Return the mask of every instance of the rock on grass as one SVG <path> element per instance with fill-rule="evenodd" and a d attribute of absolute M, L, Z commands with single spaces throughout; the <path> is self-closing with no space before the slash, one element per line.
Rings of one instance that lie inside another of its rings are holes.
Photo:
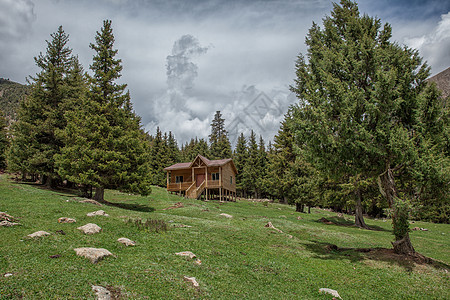
<path fill-rule="evenodd" d="M 76 219 L 66 217 L 62 217 L 58 219 L 58 223 L 76 223 Z"/>
<path fill-rule="evenodd" d="M 98 216 L 102 216 L 109 217 L 109 216 L 106 212 L 102 210 L 97 210 L 99 211 L 92 212 L 87 214 L 88 217 Z"/>
<path fill-rule="evenodd" d="M 184 252 L 179 252 L 174 254 L 181 256 L 186 256 L 190 258 L 191 259 L 197 258 L 196 257 L 196 255 L 190 251 L 182 251 Z"/>
<path fill-rule="evenodd" d="M 127 238 L 122 238 L 124 237 L 120 238 L 117 241 L 120 243 L 124 244 L 126 246 L 135 246 L 136 244 L 136 242 L 131 240 Z"/>
<path fill-rule="evenodd" d="M 93 263 L 95 264 L 96 263 L 100 260 L 107 256 L 114 256 L 111 252 L 106 249 L 102 248 L 90 248 L 86 247 L 84 248 L 75 248 L 74 250 L 78 256 L 80 256 L 84 257 L 88 259 Z"/>
<path fill-rule="evenodd" d="M 97 225 L 92 223 L 89 223 L 85 225 L 77 228 L 78 229 L 82 231 L 86 234 L 94 234 L 99 232 L 103 229 Z"/>
<path fill-rule="evenodd" d="M 39 231 L 35 232 L 31 234 L 28 235 L 28 237 L 33 238 L 37 238 L 50 235 L 50 233 L 43 231 Z"/>

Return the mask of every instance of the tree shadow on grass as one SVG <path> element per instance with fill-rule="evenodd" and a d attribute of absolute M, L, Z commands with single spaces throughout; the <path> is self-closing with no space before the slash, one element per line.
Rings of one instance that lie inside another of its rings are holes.
<path fill-rule="evenodd" d="M 346 219 L 342 217 L 332 216 L 334 217 L 322 218 L 316 221 L 322 223 L 329 225 L 334 225 L 348 227 L 353 227 L 358 228 L 353 220 Z M 382 227 L 375 225 L 367 225 L 369 226 L 369 230 L 391 232 L 391 230 L 386 229 Z"/>
<path fill-rule="evenodd" d="M 315 254 L 313 258 L 328 260 L 349 260 L 352 262 L 358 262 L 364 260 L 385 262 L 389 264 L 395 264 L 403 268 L 409 272 L 413 271 L 417 266 L 429 266 L 439 270 L 443 270 L 450 271 L 450 265 L 432 259 L 424 256 L 418 253 L 415 255 L 406 255 L 396 254 L 393 249 L 381 248 L 341 248 L 335 245 L 317 241 L 310 241 L 312 242 L 303 244 L 306 249 Z"/>
<path fill-rule="evenodd" d="M 30 185 L 42 189 L 55 192 L 63 193 L 65 194 L 58 194 L 58 196 L 67 197 L 82 197 L 80 194 L 80 190 L 75 188 L 71 188 L 61 187 L 51 188 L 45 185 L 33 182 L 20 181 L 15 183 L 18 184 Z M 151 212 L 155 211 L 155 208 L 140 204 L 134 203 L 118 203 L 112 202 L 105 200 L 98 202 L 104 205 L 109 206 L 117 207 L 123 209 L 141 212 Z"/>
<path fill-rule="evenodd" d="M 111 206 L 123 209 L 141 212 L 154 212 L 155 210 L 155 208 L 148 206 L 140 204 L 134 203 L 119 203 L 111 202 L 104 200 L 102 201 L 98 201 L 98 202 L 107 206 Z"/>

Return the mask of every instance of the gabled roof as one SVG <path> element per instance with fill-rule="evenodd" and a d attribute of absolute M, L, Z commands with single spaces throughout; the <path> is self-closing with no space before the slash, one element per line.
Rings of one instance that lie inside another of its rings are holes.
<path fill-rule="evenodd" d="M 197 159 L 198 158 L 203 161 L 204 164 L 208 167 L 222 166 L 230 162 L 231 162 L 233 168 L 236 174 L 237 174 L 237 170 L 231 158 L 226 159 L 214 160 L 210 160 L 205 157 L 201 155 L 197 155 L 197 156 L 192 162 L 182 163 L 178 163 L 165 168 L 163 169 L 166 171 L 175 170 L 188 169 L 192 168 L 192 167 L 194 163 Z"/>

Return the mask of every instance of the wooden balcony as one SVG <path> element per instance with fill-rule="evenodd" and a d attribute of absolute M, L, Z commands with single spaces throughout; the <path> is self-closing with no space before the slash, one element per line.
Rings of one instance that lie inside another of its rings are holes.
<path fill-rule="evenodd" d="M 169 183 L 169 185 L 167 188 L 167 190 L 172 192 L 179 191 L 185 191 L 195 182 L 190 181 L 189 182 L 175 183 Z M 204 187 L 207 188 L 219 188 L 221 187 L 220 182 L 221 184 L 220 180 L 208 180 L 206 184 L 206 181 Z"/>

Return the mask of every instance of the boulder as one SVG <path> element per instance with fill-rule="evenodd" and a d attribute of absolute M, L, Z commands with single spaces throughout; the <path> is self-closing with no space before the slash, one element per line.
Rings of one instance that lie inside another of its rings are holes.
<path fill-rule="evenodd" d="M 225 213 L 221 213 L 220 215 L 225 217 L 228 218 L 233 218 L 233 216 Z"/>
<path fill-rule="evenodd" d="M 131 240 L 127 238 L 122 237 L 117 240 L 118 242 L 124 244 L 126 246 L 135 246 L 136 244 L 136 242 Z"/>
<path fill-rule="evenodd" d="M 86 234 L 94 234 L 99 232 L 103 229 L 97 225 L 92 223 L 89 223 L 85 225 L 77 228 L 78 229 L 82 231 Z"/>
<path fill-rule="evenodd" d="M 0 227 L 11 227 L 17 225 L 19 225 L 19 223 L 12 222 L 5 220 L 0 222 Z"/>
<path fill-rule="evenodd" d="M 94 293 L 95 293 L 98 300 L 109 300 L 111 299 L 111 295 L 110 291 L 106 288 L 101 286 L 92 285 L 92 289 Z"/>
<path fill-rule="evenodd" d="M 98 206 L 102 206 L 103 205 L 95 200 L 91 199 L 88 199 L 80 201 L 80 203 L 88 203 L 93 204 Z"/>
<path fill-rule="evenodd" d="M 96 263 L 100 260 L 107 256 L 113 256 L 113 254 L 109 251 L 103 248 L 90 248 L 86 247 L 84 248 L 75 248 L 74 250 L 78 256 L 80 256 L 84 257 L 88 259 L 93 263 L 95 264 Z"/>
<path fill-rule="evenodd" d="M 326 293 L 330 294 L 334 297 L 341 299 L 342 299 L 336 290 L 331 289 L 327 288 L 320 288 L 319 291 L 319 293 Z"/>
<path fill-rule="evenodd" d="M 58 219 L 58 223 L 76 223 L 76 219 L 66 217 L 62 217 Z"/>
<path fill-rule="evenodd" d="M 109 217 L 109 215 L 102 210 L 97 210 L 99 211 L 95 211 L 87 214 L 88 217 L 98 216 L 102 216 Z"/>
<path fill-rule="evenodd" d="M 284 232 L 279 229 L 275 228 L 271 222 L 270 221 L 263 227 L 267 227 L 275 230 L 280 233 L 282 233 Z"/>
<path fill-rule="evenodd" d="M 11 222 L 15 221 L 15 218 L 8 214 L 4 212 L 0 212 L 0 221 L 6 221 Z"/>
<path fill-rule="evenodd" d="M 190 277 L 184 276 L 184 279 L 187 281 L 192 283 L 194 287 L 199 287 L 199 283 L 197 282 L 195 277 Z"/>
<path fill-rule="evenodd" d="M 28 237 L 32 238 L 36 238 L 50 235 L 50 233 L 43 231 L 39 231 L 35 232 L 31 234 L 28 235 Z"/>
<path fill-rule="evenodd" d="M 190 258 L 191 259 L 197 258 L 196 257 L 196 255 L 190 251 L 182 251 L 184 252 L 179 252 L 174 254 L 181 256 L 186 256 Z"/>

